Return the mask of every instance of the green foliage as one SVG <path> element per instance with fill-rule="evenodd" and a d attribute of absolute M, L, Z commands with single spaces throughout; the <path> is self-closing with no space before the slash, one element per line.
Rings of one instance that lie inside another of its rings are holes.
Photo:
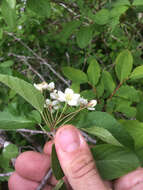
<path fill-rule="evenodd" d="M 83 128 L 81 129 L 87 132 L 92 135 L 94 135 L 103 141 L 109 144 L 110 144 L 118 146 L 123 146 L 116 140 L 117 139 L 113 137 L 111 133 L 107 130 L 103 128 L 99 127 L 91 126 L 93 127 L 87 128 Z"/>
<path fill-rule="evenodd" d="M 104 85 L 105 91 L 106 89 L 108 93 L 111 94 L 112 94 L 116 86 L 114 81 L 113 80 L 112 75 L 107 71 L 103 71 L 102 76 L 102 81 Z"/>
<path fill-rule="evenodd" d="M 126 79 L 127 79 L 129 75 L 131 72 L 133 64 L 133 59 L 131 54 L 128 50 L 124 50 L 124 51 L 120 53 L 116 59 L 115 63 L 116 65 L 115 64 L 115 69 L 117 76 L 120 81 L 121 82 L 122 82 Z"/>
<path fill-rule="evenodd" d="M 56 179 L 59 180 L 64 177 L 64 174 L 60 165 L 57 155 L 55 147 L 55 145 L 53 145 L 52 148 L 52 163 L 51 164 L 53 173 Z"/>
<path fill-rule="evenodd" d="M 50 1 L 46 0 L 47 1 L 43 0 L 38 0 L 35 4 L 35 1 L 33 0 L 28 0 L 27 3 L 27 7 L 31 10 L 36 14 L 40 16 L 46 17 L 50 17 L 51 11 Z"/>
<path fill-rule="evenodd" d="M 143 66 L 139 66 L 135 68 L 131 74 L 130 78 L 133 80 L 136 79 L 142 79 L 143 77 Z"/>
<path fill-rule="evenodd" d="M 27 101 L 41 113 L 42 113 L 44 104 L 44 98 L 41 93 L 37 90 L 36 90 L 34 86 L 33 86 L 29 83 L 25 82 L 24 80 L 18 79 L 18 78 L 6 75 L 2 75 L 1 73 L 0 78 L 0 82 L 2 82 L 3 83 L 9 87 L 24 98 Z"/>
<path fill-rule="evenodd" d="M 13 29 L 15 28 L 16 24 L 16 0 L 3 0 L 2 3 L 1 7 L 3 18 L 4 16 L 5 21 L 10 28 Z"/>
<path fill-rule="evenodd" d="M 94 86 L 97 84 L 100 76 L 100 70 L 101 70 L 99 65 L 97 61 L 94 59 L 93 60 L 92 59 L 90 63 L 87 71 L 89 82 Z"/>
<path fill-rule="evenodd" d="M 96 161 L 96 164 L 102 178 L 108 180 L 116 179 L 118 177 L 124 175 L 124 174 L 136 169 L 136 168 L 140 166 L 140 162 L 135 153 L 126 148 L 114 146 L 115 145 L 106 144 L 102 144 L 104 145 L 99 145 L 94 148 L 91 149 L 91 150 Z"/>
<path fill-rule="evenodd" d="M 63 67 L 62 69 L 63 73 L 66 77 L 74 82 L 79 83 L 79 84 L 86 83 L 88 81 L 87 76 L 85 73 L 78 69 L 75 69 L 71 67 Z"/>
<path fill-rule="evenodd" d="M 4 129 L 10 141 L 15 143 L 5 150 L 8 156 L 5 160 L 4 156 L 3 147 L 0 156 L 0 172 L 7 172 L 14 171 L 10 164 L 10 159 L 17 156 L 18 145 L 32 145 L 15 131 L 18 129 L 27 129 L 40 130 L 40 126 L 49 131 L 51 130 L 40 114 L 44 110 L 44 98 L 47 92 L 41 93 L 33 87 L 32 83 L 40 83 L 44 80 L 48 82 L 54 81 L 58 90 L 62 90 L 67 87 L 71 88 L 77 93 L 88 100 L 97 99 L 97 103 L 96 110 L 92 112 L 88 110 L 82 112 L 70 121 L 72 123 L 97 139 L 97 145 L 93 151 L 94 156 L 97 162 L 97 166 L 103 178 L 108 179 L 115 179 L 133 170 L 141 164 L 143 165 L 142 137 L 143 107 L 143 68 L 142 64 L 143 54 L 142 32 L 143 20 L 143 0 L 123 0 L 99 1 L 84 0 L 72 1 L 31 0 L 24 1 L 8 0 L 2 0 L 0 3 L 0 100 L 0 129 Z M 55 150 L 53 147 L 52 160 L 53 172 L 58 175 L 59 180 L 63 175 L 60 169 Z M 34 139 L 41 144 L 44 144 L 44 138 L 39 135 L 34 135 Z M 59 189 L 63 182 L 61 179 L 55 188 Z M 73 110 L 65 110 L 69 113 Z M 3 178 L 2 180 L 7 180 L 7 178 Z M 64 188 L 64 184 L 60 189 Z"/>
<path fill-rule="evenodd" d="M 15 116 L 8 112 L 0 112 L 0 129 L 10 130 L 14 130 L 22 128 L 26 128 L 33 129 L 36 122 L 33 121 L 23 116 Z"/>
<path fill-rule="evenodd" d="M 92 36 L 92 28 L 90 27 L 84 27 L 80 28 L 79 32 L 77 34 L 77 43 L 80 48 L 84 48 L 88 46 L 89 44 L 90 42 L 91 44 Z"/>
<path fill-rule="evenodd" d="M 103 128 L 107 130 L 122 144 L 128 147 L 133 148 L 133 140 L 126 130 L 124 130 L 124 129 L 120 123 L 115 120 L 112 116 L 104 112 L 99 112 L 95 111 L 97 112 L 92 112 L 87 114 L 85 118 L 85 116 L 83 116 L 77 125 L 80 128 L 90 129 L 90 128 L 94 127 L 94 126 Z"/>

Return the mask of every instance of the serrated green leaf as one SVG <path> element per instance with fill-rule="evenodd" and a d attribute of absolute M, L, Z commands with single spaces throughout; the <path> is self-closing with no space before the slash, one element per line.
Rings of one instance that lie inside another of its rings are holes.
<path fill-rule="evenodd" d="M 27 117 L 21 116 L 15 116 L 8 112 L 0 112 L 0 129 L 7 130 L 17 130 L 15 129 L 25 128 L 34 129 L 34 126 L 36 122 L 35 122 L 31 120 L 26 118 Z"/>
<path fill-rule="evenodd" d="M 51 164 L 52 166 L 52 170 L 54 175 L 57 180 L 59 180 L 64 177 L 64 174 L 60 165 L 60 163 L 58 159 L 55 147 L 55 146 L 53 143 L 52 150 L 52 164 Z"/>
<path fill-rule="evenodd" d="M 126 78 L 127 79 L 129 75 L 131 72 L 133 64 L 133 58 L 131 52 L 129 50 L 125 50 L 121 52 L 116 59 L 115 64 L 115 68 L 116 74 L 118 78 L 121 81 L 119 82 L 123 82 Z"/>
<path fill-rule="evenodd" d="M 102 74 L 102 80 L 104 85 L 105 91 L 106 89 L 109 93 L 109 95 L 112 94 L 116 86 L 114 81 L 113 80 L 113 79 L 110 73 L 104 70 Z"/>
<path fill-rule="evenodd" d="M 83 130 L 92 135 L 95 135 L 96 136 L 103 141 L 109 144 L 116 145 L 116 146 L 120 146 L 122 147 L 123 145 L 110 133 L 107 129 L 95 126 L 91 126 L 93 127 L 85 128 L 80 128 Z"/>
<path fill-rule="evenodd" d="M 132 148 L 134 147 L 134 143 L 132 138 L 128 132 L 124 129 L 120 123 L 116 121 L 116 119 L 107 113 L 98 111 L 94 111 L 96 112 L 91 112 L 87 114 L 83 117 L 77 123 L 77 127 L 82 128 L 86 128 L 84 129 L 91 127 L 96 126 L 104 128 L 108 130 L 119 142 L 125 146 Z"/>
<path fill-rule="evenodd" d="M 96 13 L 94 17 L 94 21 L 95 23 L 100 25 L 104 25 L 108 23 L 110 19 L 110 11 L 107 9 L 102 9 Z"/>
<path fill-rule="evenodd" d="M 6 75 L 4 75 L 0 74 L 0 82 L 4 83 L 6 85 L 16 92 L 18 94 L 21 96 L 35 108 L 41 113 L 42 113 L 44 106 L 44 98 L 41 92 L 37 90 L 34 86 L 29 83 L 25 82 L 25 81 L 18 78 Z"/>
<path fill-rule="evenodd" d="M 138 79 L 142 79 L 143 77 L 143 65 L 136 67 L 133 71 L 130 76 L 130 79 L 134 80 Z"/>
<path fill-rule="evenodd" d="M 94 148 L 91 149 L 93 156 L 96 161 L 96 165 L 100 174 L 103 179 L 108 180 L 112 180 L 120 177 L 134 170 L 140 166 L 141 166 L 140 162 L 135 153 L 128 149 L 128 148 L 123 147 L 119 147 L 112 145 L 107 144 L 103 145 L 98 145 Z"/>
<path fill-rule="evenodd" d="M 0 67 L 2 68 L 6 68 L 11 66 L 15 63 L 11 60 L 10 60 L 0 63 Z"/>
<path fill-rule="evenodd" d="M 124 85 L 122 85 L 117 91 L 115 94 L 115 96 L 119 96 L 119 97 L 127 99 L 133 102 L 139 102 L 139 94 L 137 90 L 132 86 Z"/>
<path fill-rule="evenodd" d="M 2 9 L 2 14 L 5 20 L 5 21 L 10 28 L 13 29 L 15 28 L 16 24 L 16 0 L 2 0 L 1 11 Z"/>
<path fill-rule="evenodd" d="M 51 8 L 50 1 L 48 0 L 36 0 L 38 1 L 32 0 L 27 0 L 27 4 L 26 4 L 29 9 L 32 10 L 32 11 L 40 16 L 46 17 L 50 17 L 51 13 Z"/>
<path fill-rule="evenodd" d="M 82 71 L 81 70 L 70 67 L 63 67 L 62 70 L 63 74 L 69 79 L 73 82 L 78 83 L 76 84 L 80 84 L 88 82 L 87 75 Z"/>
<path fill-rule="evenodd" d="M 78 46 L 82 49 L 88 46 L 90 43 L 92 39 L 92 35 L 93 31 L 92 33 L 92 28 L 88 27 L 83 27 L 81 28 L 80 28 L 79 32 L 78 32 L 76 37 Z"/>
<path fill-rule="evenodd" d="M 120 120 L 120 121 L 122 124 L 130 134 L 133 138 L 134 139 L 135 147 L 135 148 L 139 149 L 137 148 L 142 148 L 143 146 L 143 122 L 140 122 L 136 120 Z"/>
<path fill-rule="evenodd" d="M 100 76 L 100 72 L 101 70 L 99 65 L 97 61 L 95 60 L 97 59 L 92 59 L 90 62 L 89 66 L 88 67 L 87 73 L 88 77 L 90 83 L 94 86 L 98 83 Z"/>
<path fill-rule="evenodd" d="M 134 0 L 133 3 L 134 6 L 138 6 L 143 5 L 143 1 L 141 0 Z"/>

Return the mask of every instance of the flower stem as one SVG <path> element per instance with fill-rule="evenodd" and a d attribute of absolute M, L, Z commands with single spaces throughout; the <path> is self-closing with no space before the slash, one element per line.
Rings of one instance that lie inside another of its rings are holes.
<path fill-rule="evenodd" d="M 72 115 L 77 113 L 86 108 L 86 107 L 87 106 L 83 107 L 77 110 L 76 111 L 69 114 L 62 118 L 60 119 L 62 120 L 57 119 L 59 120 L 56 122 L 55 128 L 57 124 L 58 124 L 68 117 Z"/>
<path fill-rule="evenodd" d="M 57 121 L 54 126 L 55 128 L 56 126 L 59 122 L 63 115 L 63 114 L 65 111 L 67 107 L 67 103 L 66 102 L 61 113 Z"/>

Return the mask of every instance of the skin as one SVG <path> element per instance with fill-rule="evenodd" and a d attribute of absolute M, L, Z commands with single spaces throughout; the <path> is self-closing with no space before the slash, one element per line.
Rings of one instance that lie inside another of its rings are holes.
<path fill-rule="evenodd" d="M 64 172 L 66 177 L 64 179 L 68 187 L 66 188 L 69 190 L 113 190 L 139 190 L 143 189 L 143 168 L 138 168 L 137 170 L 130 173 L 120 178 L 112 183 L 107 181 L 103 181 L 100 177 L 98 172 L 96 168 L 96 164 L 93 159 L 91 153 L 87 144 L 82 136 L 78 130 L 73 126 L 69 125 L 65 125 L 60 128 L 57 132 L 54 141 L 58 157 L 62 168 Z M 43 151 L 43 153 L 39 153 L 31 151 L 24 152 L 17 158 L 15 166 L 15 171 L 11 177 L 10 177 L 8 185 L 10 190 L 35 190 L 39 184 L 41 180 L 48 171 L 50 167 L 50 162 L 51 149 L 53 142 L 51 141 L 45 144 Z M 47 185 L 43 190 L 52 190 L 57 183 L 56 179 L 52 176 L 47 183 Z"/>

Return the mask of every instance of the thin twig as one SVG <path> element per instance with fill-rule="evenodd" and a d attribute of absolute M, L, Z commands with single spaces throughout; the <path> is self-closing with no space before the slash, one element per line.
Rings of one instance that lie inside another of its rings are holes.
<path fill-rule="evenodd" d="M 89 135 L 81 130 L 80 131 L 83 136 L 84 136 L 85 140 L 94 144 L 97 144 L 97 141 L 89 136 Z"/>
<path fill-rule="evenodd" d="M 8 56 L 13 56 L 19 59 L 23 62 L 24 62 L 24 64 L 28 66 L 30 70 L 34 73 L 43 81 L 45 81 L 44 77 L 36 70 L 28 63 L 28 59 L 33 59 L 33 57 L 31 57 L 27 56 L 27 57 L 22 55 L 18 55 L 14 53 L 9 53 Z"/>
<path fill-rule="evenodd" d="M 47 66 L 49 69 L 49 70 L 53 72 L 53 74 L 54 74 L 61 80 L 69 87 L 70 86 L 69 82 L 64 79 L 60 74 L 56 72 L 53 68 L 46 60 L 41 57 L 36 53 L 26 44 L 19 38 L 16 37 L 13 33 L 7 32 L 5 31 L 6 34 L 12 37 L 17 41 L 23 46 L 30 52 L 39 60 L 40 60 L 42 64 Z"/>
<path fill-rule="evenodd" d="M 12 175 L 13 173 L 14 172 L 9 172 L 7 173 L 0 173 L 0 177 L 7 177 Z"/>
<path fill-rule="evenodd" d="M 48 179 L 51 177 L 52 173 L 52 169 L 51 168 L 42 180 L 40 184 L 36 189 L 37 190 L 42 190 L 47 184 Z"/>

